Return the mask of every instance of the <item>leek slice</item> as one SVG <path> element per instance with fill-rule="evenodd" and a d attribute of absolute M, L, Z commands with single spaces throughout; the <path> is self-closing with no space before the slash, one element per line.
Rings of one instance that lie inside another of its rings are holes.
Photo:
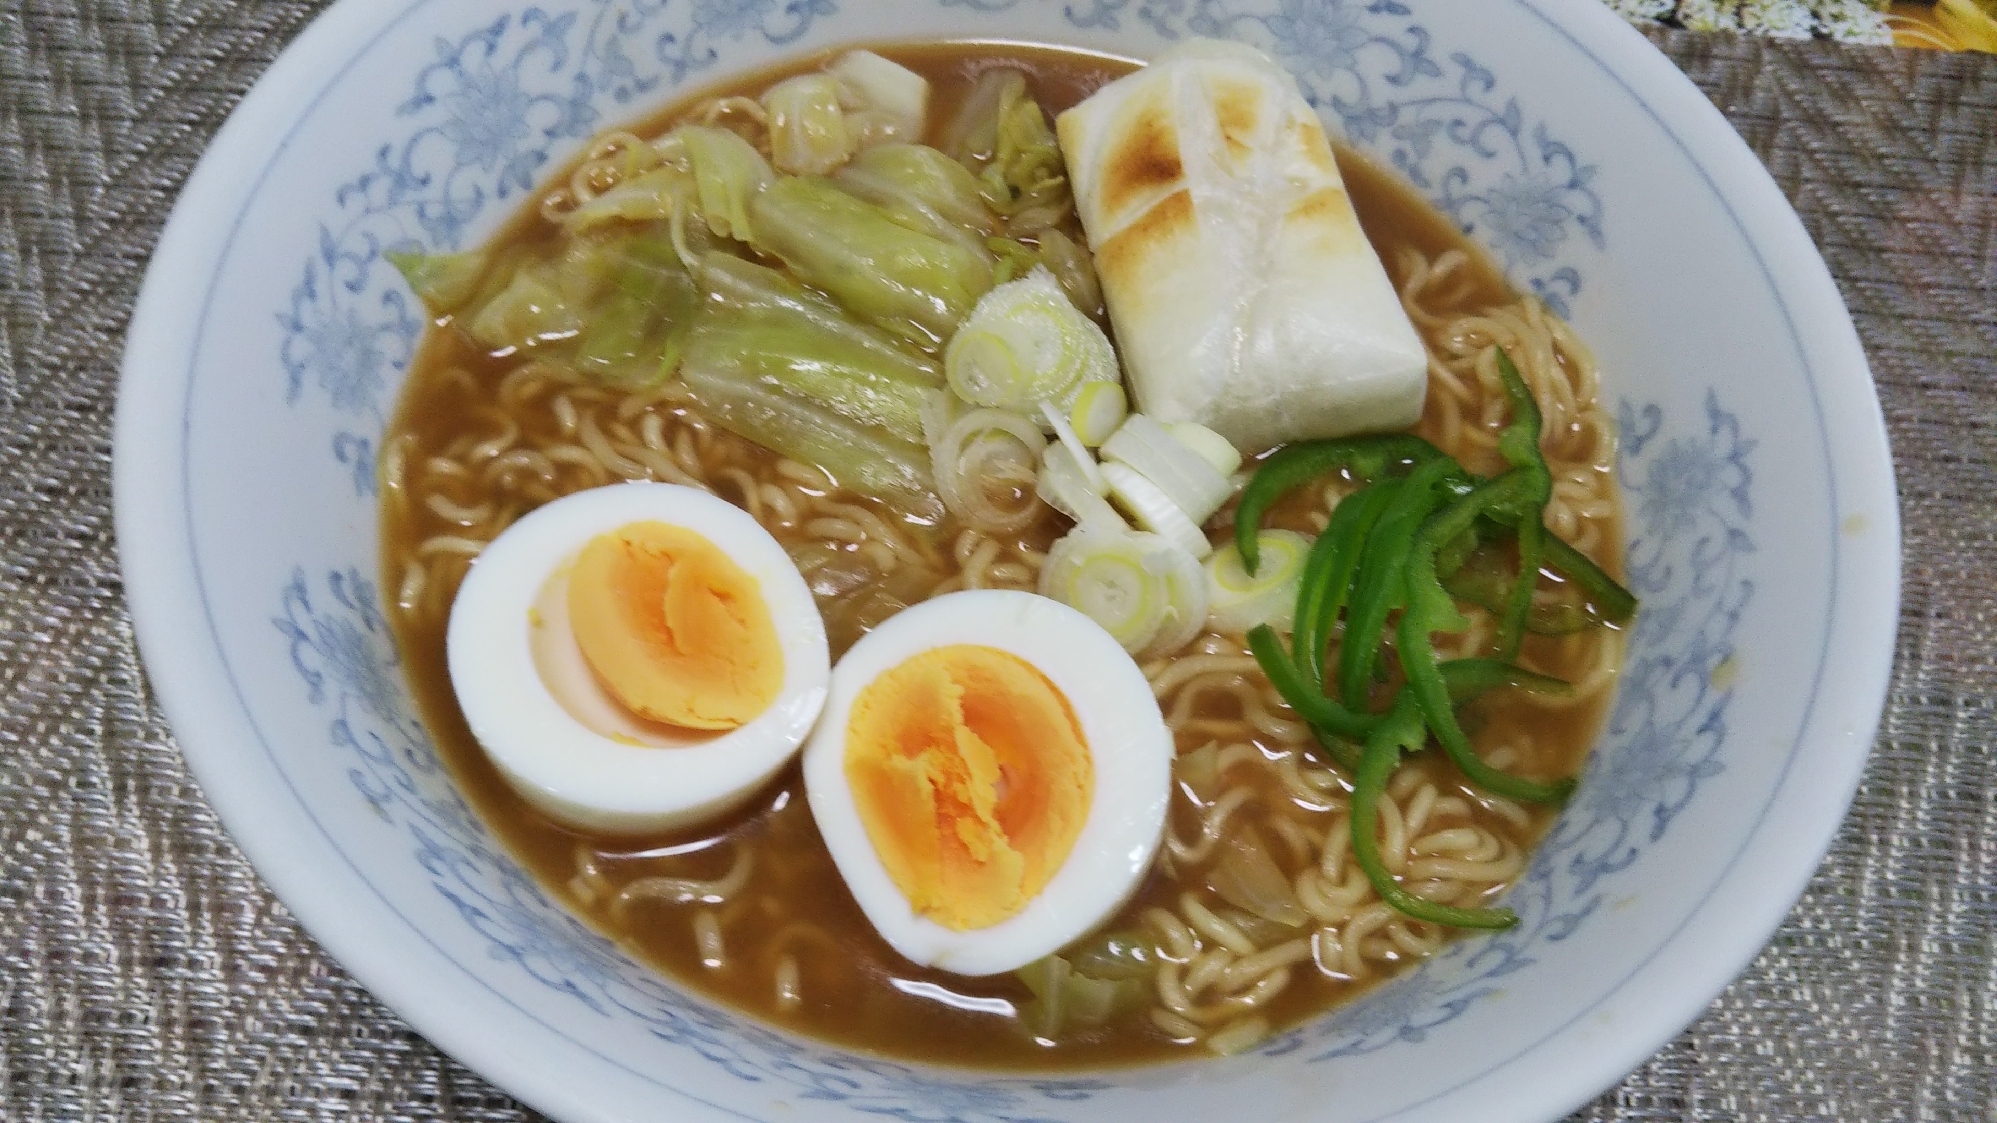
<path fill-rule="evenodd" d="M 1258 625 L 1269 624 L 1284 632 L 1291 629 L 1301 579 L 1312 540 L 1301 534 L 1282 530 L 1263 530 L 1258 537 L 1260 563 L 1254 576 L 1248 575 L 1237 546 L 1228 542 L 1204 563 L 1209 595 L 1209 625 L 1216 631 L 1243 634 Z"/>
<path fill-rule="evenodd" d="M 772 161 L 778 171 L 789 174 L 824 175 L 838 168 L 852 156 L 857 146 L 841 105 L 841 83 L 830 74 L 817 73 L 799 75 L 780 81 L 765 91 L 760 101 L 768 117 Z"/>
<path fill-rule="evenodd" d="M 1083 444 L 1089 447 L 1099 447 L 1123 424 L 1128 415 L 1127 397 L 1120 381 L 1097 381 L 1083 385 L 1076 396 L 1068 422 Z M 1223 475 L 1233 471 L 1229 468 Z"/>
<path fill-rule="evenodd" d="M 1042 500 L 1080 525 L 1127 531 L 1129 527 L 1104 496 L 1108 486 L 1098 470 L 1093 480 L 1070 449 L 1056 444 L 1046 450 L 1036 484 L 1036 491 Z"/>
<path fill-rule="evenodd" d="M 1206 461 L 1220 476 L 1231 477 L 1241 466 L 1242 457 L 1239 451 L 1223 436 L 1211 429 L 1193 422 L 1183 421 L 1169 424 L 1165 428 L 1172 437 Z"/>
<path fill-rule="evenodd" d="M 1196 526 L 1210 518 L 1228 498 L 1232 490 L 1229 480 L 1197 453 L 1173 437 L 1161 424 L 1145 414 L 1133 414 L 1102 444 L 1103 459 L 1129 466 L 1165 495 Z"/>
<path fill-rule="evenodd" d="M 1102 471 L 1109 484 L 1111 495 L 1139 526 L 1165 538 L 1196 559 L 1203 559 L 1212 552 L 1212 547 L 1198 525 L 1192 522 L 1181 507 L 1147 478 L 1123 463 L 1111 462 L 1102 465 Z"/>
<path fill-rule="evenodd" d="M 1105 628 L 1126 650 L 1136 654 L 1173 652 L 1199 633 L 1207 615 L 1205 582 L 1196 559 L 1177 546 L 1154 534 L 1121 532 L 1096 526 L 1080 526 L 1054 544 L 1041 571 L 1040 593 L 1076 608 Z"/>
<path fill-rule="evenodd" d="M 1024 278 L 1002 284 L 986 293 L 950 342 L 945 354 L 945 372 L 953 389 L 966 400 L 982 406 L 1025 412 L 1049 402 L 1065 413 L 1086 383 L 1119 379 L 1114 350 L 1102 329 L 1074 308 L 1050 272 L 1038 266 Z"/>
<path fill-rule="evenodd" d="M 1033 488 L 1036 482 L 1035 467 L 1047 443 L 1037 424 L 1025 416 L 1001 410 L 981 408 L 966 412 L 947 423 L 930 447 L 933 478 L 947 508 L 980 532 L 1005 533 L 1024 529 L 1041 513 Z M 1015 485 L 1026 501 L 1010 508 L 994 502 L 989 491 L 992 483 Z M 937 429 L 937 418 L 926 412 L 923 419 L 927 430 Z"/>
<path fill-rule="evenodd" d="M 1099 496 L 1107 493 L 1107 482 L 1102 476 L 1094 455 L 1069 423 L 1051 403 L 1042 402 L 1041 413 L 1063 447 L 1068 451 L 1076 469 L 1084 478 L 1092 493 Z"/>
<path fill-rule="evenodd" d="M 966 246 L 901 226 L 880 209 L 843 191 L 827 178 L 782 177 L 751 197 L 748 208 L 757 247 L 782 259 L 804 281 L 828 293 L 854 315 L 927 349 L 939 349 L 991 285 L 991 262 Z"/>

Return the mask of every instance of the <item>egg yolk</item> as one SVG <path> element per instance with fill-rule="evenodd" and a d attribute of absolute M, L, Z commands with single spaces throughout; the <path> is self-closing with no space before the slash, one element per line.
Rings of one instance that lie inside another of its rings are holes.
<path fill-rule="evenodd" d="M 567 601 L 573 635 L 593 673 L 615 700 L 640 717 L 693 729 L 722 730 L 740 727 L 767 709 L 781 690 L 784 667 L 778 635 L 757 581 L 707 538 L 687 529 L 658 522 L 636 522 L 598 536 L 585 545 L 569 576 Z"/>
<path fill-rule="evenodd" d="M 951 645 L 920 653 L 877 677 L 860 692 L 850 711 L 843 764 L 860 818 L 889 875 L 917 913 L 957 931 L 989 927 L 1016 913 L 1038 894 L 1069 856 L 1093 799 L 1094 764 L 1072 708 L 1062 692 L 1036 668 L 1010 653 L 979 645 Z"/>

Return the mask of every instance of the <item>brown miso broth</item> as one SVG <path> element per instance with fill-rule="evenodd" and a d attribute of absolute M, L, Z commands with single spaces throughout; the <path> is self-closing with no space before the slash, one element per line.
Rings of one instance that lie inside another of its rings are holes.
<path fill-rule="evenodd" d="M 1051 1047 L 1031 1039 L 1006 1010 L 1031 995 L 1012 975 L 972 979 L 910 965 L 891 950 L 863 917 L 815 830 L 795 763 L 743 813 L 698 831 L 636 838 L 586 835 L 550 822 L 509 789 L 471 736 L 451 690 L 444 645 L 450 598 L 477 545 L 541 501 L 621 477 L 568 459 L 540 461 L 526 453 L 588 443 L 579 425 L 618 448 L 644 447 L 759 516 L 786 547 L 824 562 L 809 573 L 836 655 L 897 608 L 943 589 L 981 583 L 1023 588 L 1068 521 L 1050 511 L 1016 540 L 966 542 L 949 518 L 937 527 L 783 466 L 778 455 L 703 423 L 689 405 L 519 373 L 519 357 L 487 355 L 444 319 L 425 334 L 384 445 L 383 582 L 411 686 L 429 732 L 470 802 L 547 890 L 644 961 L 691 990 L 794 1031 L 872 1053 L 990 1068 L 1074 1069 L 1200 1056 L 1141 1010 Z M 1178 656 L 1147 663 L 1183 759 L 1213 744 L 1217 790 L 1248 795 L 1174 799 L 1167 837 L 1195 845 L 1223 799 L 1236 799 L 1227 830 L 1253 829 L 1292 877 L 1326 861 L 1324 847 L 1337 836 L 1345 793 L 1235 637 L 1205 636 Z M 1434 325 L 1416 319 L 1434 354 L 1447 321 L 1521 303 L 1486 258 L 1395 175 L 1341 146 L 1338 160 L 1355 207 L 1398 287 L 1428 268 L 1449 275 L 1424 290 Z M 1466 719 L 1481 752 L 1502 754 L 1507 769 L 1540 779 L 1576 772 L 1602 719 L 1620 652 L 1619 635 L 1529 638 L 1523 664 L 1594 688 L 1565 708 L 1514 691 L 1477 705 Z M 1455 934 L 1423 924 L 1371 917 L 1371 931 L 1355 931 L 1364 908 L 1305 932 L 1309 954 L 1284 966 L 1285 982 L 1258 1010 L 1277 1031 L 1364 991 Z M 981 42 L 875 47 L 932 82 L 931 128 L 948 119 L 980 70 L 1002 64 L 1027 71 L 1031 92 L 1052 116 L 1136 65 L 1128 60 L 1057 48 Z M 1547 809 L 1513 804 L 1470 788 L 1437 749 L 1411 756 L 1389 790 L 1396 823 L 1422 818 L 1424 838 L 1461 825 L 1522 863 L 1551 820 Z M 1621 537 L 1608 473 L 1614 437 L 1586 404 L 1549 412 L 1548 452 L 1568 517 L 1548 524 L 1606 567 L 1619 566 Z M 1451 436 L 1488 430 L 1500 409 L 1467 373 L 1460 393 L 1433 384 L 1421 431 L 1478 472 L 1495 463 L 1490 442 Z M 1198 862 L 1168 849 L 1109 928 L 1145 931 L 1147 909 L 1176 915 L 1189 891 L 1220 910 Z M 890 573 L 866 572 L 851 548 L 812 532 L 829 518 L 872 527 L 906 537 L 919 558 Z M 618 888 L 644 877 L 741 880 L 721 905 L 617 900 Z M 628 129 L 652 138 L 711 96 L 758 93 L 778 78 L 824 64 L 834 51 L 694 94 Z M 1272 525 L 1312 532 L 1322 528 L 1336 482 L 1299 489 L 1274 511 Z M 531 256 L 560 234 L 531 202 L 493 241 Z M 1580 382 L 1578 348 L 1556 327 L 1543 367 Z M 705 910 L 718 922 L 722 955 L 701 947 L 692 918 Z M 1489 903 L 1508 879 L 1458 903 Z M 1443 356 L 1438 362 L 1473 371 L 1473 359 Z M 1409 854 L 1408 869 L 1446 856 Z"/>

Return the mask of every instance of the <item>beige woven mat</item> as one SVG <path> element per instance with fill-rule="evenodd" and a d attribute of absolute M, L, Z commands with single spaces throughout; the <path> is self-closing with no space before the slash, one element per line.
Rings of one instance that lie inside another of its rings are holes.
<path fill-rule="evenodd" d="M 520 1120 L 529 1114 L 417 1037 L 333 965 L 253 875 L 188 777 L 141 675 L 121 597 L 109 516 L 110 421 L 121 336 L 149 249 L 178 187 L 234 102 L 318 6 L 294 0 L 0 0 L 0 1120 Z M 1658 42 L 1709 92 L 1763 156 L 1823 247 L 1868 345 L 1893 433 L 1906 517 L 1906 587 L 1891 701 L 1868 777 L 1826 864 L 1772 945 L 1698 1023 L 1581 1116 L 1601 1120 L 1997 1120 L 1997 784 L 1990 753 L 1997 736 L 1997 124 L 1997 59 L 1658 33 Z"/>

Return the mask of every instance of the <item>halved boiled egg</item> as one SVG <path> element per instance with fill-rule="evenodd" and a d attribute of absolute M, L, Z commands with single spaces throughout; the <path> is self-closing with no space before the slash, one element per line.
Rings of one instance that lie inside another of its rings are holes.
<path fill-rule="evenodd" d="M 447 655 L 452 685 L 472 732 L 509 783 L 527 800 L 559 822 L 588 829 L 637 832 L 691 825 L 741 806 L 791 758 L 821 712 L 827 692 L 829 657 L 823 622 L 805 582 L 780 544 L 748 514 L 705 491 L 668 484 L 626 483 L 575 493 L 528 513 L 485 548 L 461 586 L 448 622 Z"/>
<path fill-rule="evenodd" d="M 811 811 L 838 869 L 868 919 L 894 949 L 914 962 L 970 976 L 1010 971 L 1056 951 L 1098 926 L 1125 901 L 1149 868 L 1160 840 L 1168 802 L 1173 741 L 1145 675 L 1113 637 L 1079 611 L 1033 593 L 987 590 L 944 595 L 901 611 L 856 643 L 833 670 L 827 707 L 804 753 L 804 774 Z"/>

